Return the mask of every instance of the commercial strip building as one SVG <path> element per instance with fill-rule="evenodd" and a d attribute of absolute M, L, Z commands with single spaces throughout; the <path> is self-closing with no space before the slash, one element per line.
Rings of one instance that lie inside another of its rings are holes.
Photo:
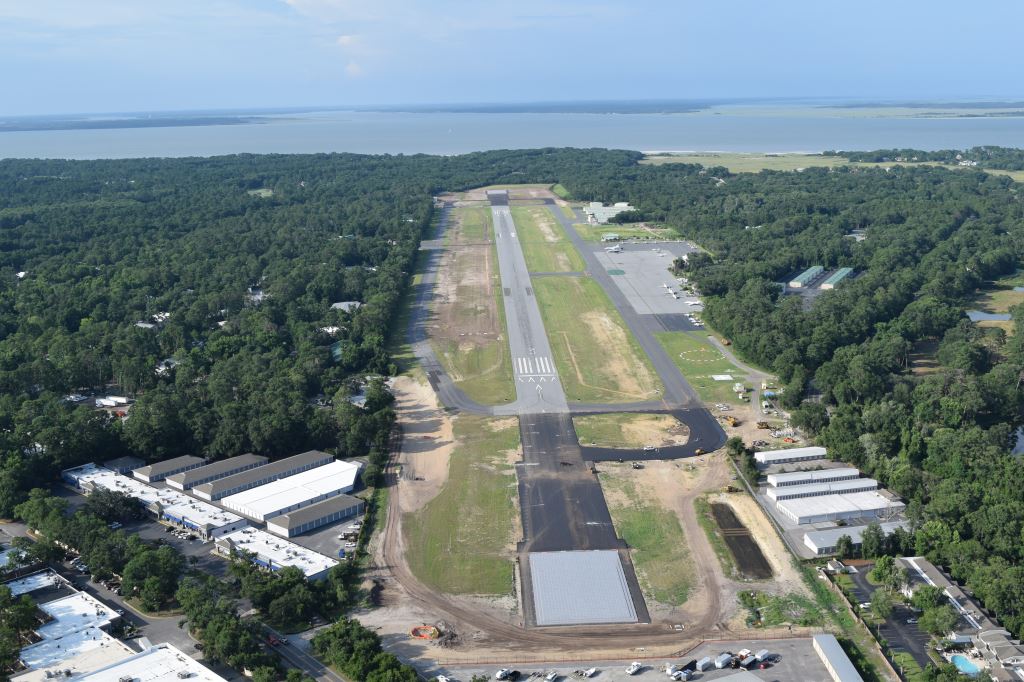
<path fill-rule="evenodd" d="M 841 468 L 811 470 L 769 474 L 766 478 L 769 486 L 778 488 L 782 487 L 803 485 L 817 483 L 825 483 L 860 478 L 860 471 L 852 467 L 843 467 Z"/>
<path fill-rule="evenodd" d="M 793 448 L 789 449 L 765 451 L 754 453 L 755 460 L 759 465 L 766 466 L 796 462 L 804 462 L 825 459 L 827 450 L 824 447 L 814 446 L 809 447 Z"/>
<path fill-rule="evenodd" d="M 290 476 L 333 462 L 333 456 L 317 450 L 312 450 L 239 473 L 195 486 L 190 493 L 205 501 L 215 501 Z"/>
<path fill-rule="evenodd" d="M 844 267 L 837 270 L 832 274 L 820 285 L 820 289 L 827 290 L 833 289 L 841 282 L 851 276 L 853 272 L 852 268 Z"/>
<path fill-rule="evenodd" d="M 840 537 L 845 536 L 849 537 L 854 548 L 861 546 L 862 535 L 868 525 L 859 525 L 855 526 L 845 526 L 813 531 L 809 531 L 804 534 L 803 544 L 817 556 L 823 556 L 834 554 Z M 908 529 L 908 524 L 904 521 L 880 523 L 879 525 L 884 535 L 889 536 L 898 528 Z"/>
<path fill-rule="evenodd" d="M 170 644 L 164 643 L 152 646 L 141 652 L 84 675 L 77 679 L 90 682 L 123 682 L 127 680 L 134 682 L 177 682 L 182 679 L 188 679 L 200 682 L 226 682 L 225 678 L 214 673 L 186 654 Z"/>
<path fill-rule="evenodd" d="M 338 561 L 256 528 L 246 528 L 218 537 L 215 543 L 215 551 L 222 556 L 230 557 L 233 550 L 250 552 L 255 563 L 274 572 L 288 566 L 300 568 L 309 580 L 323 579 L 330 569 L 339 563 Z"/>
<path fill-rule="evenodd" d="M 863 678 L 859 674 L 834 635 L 830 634 L 819 634 L 812 637 L 812 646 L 825 666 L 834 682 L 863 682 Z"/>
<path fill-rule="evenodd" d="M 154 488 L 132 478 L 118 474 L 90 463 L 86 465 L 61 472 L 63 479 L 87 494 L 98 488 L 121 492 L 140 500 L 147 510 L 159 520 L 164 520 L 194 531 L 206 540 L 249 526 L 248 521 L 237 515 L 174 490 Z"/>
<path fill-rule="evenodd" d="M 268 457 L 248 453 L 168 476 L 165 481 L 169 487 L 182 491 L 186 491 L 196 486 L 261 466 L 269 462 Z"/>
<path fill-rule="evenodd" d="M 791 288 L 799 288 L 806 287 L 823 273 L 824 269 L 823 266 L 816 265 L 807 269 L 788 283 Z"/>
<path fill-rule="evenodd" d="M 903 503 L 885 496 L 876 491 L 850 493 L 782 500 L 777 502 L 776 508 L 782 515 L 798 525 L 826 522 L 832 522 L 863 518 L 882 518 L 900 511 L 906 507 Z"/>
<path fill-rule="evenodd" d="M 788 486 L 780 488 L 774 487 L 769 488 L 766 493 L 767 497 L 776 502 L 785 500 L 841 494 L 878 490 L 878 481 L 870 478 L 857 478 L 830 482 Z"/>
<path fill-rule="evenodd" d="M 325 465 L 223 498 L 219 501 L 224 507 L 247 517 L 263 522 L 276 516 L 293 511 L 350 491 L 354 488 L 362 464 L 335 460 Z"/>
<path fill-rule="evenodd" d="M 296 536 L 310 531 L 322 526 L 361 514 L 364 509 L 364 502 L 357 498 L 342 493 L 326 500 L 286 513 L 274 517 L 267 521 L 267 531 L 285 538 Z"/>
<path fill-rule="evenodd" d="M 162 481 L 169 476 L 203 466 L 207 460 L 201 457 L 187 455 L 156 463 L 136 469 L 131 473 L 135 478 L 145 483 L 153 483 Z"/>

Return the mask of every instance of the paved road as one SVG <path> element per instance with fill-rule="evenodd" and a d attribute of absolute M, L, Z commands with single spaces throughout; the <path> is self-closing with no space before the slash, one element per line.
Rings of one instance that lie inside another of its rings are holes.
<path fill-rule="evenodd" d="M 932 664 L 928 653 L 929 635 L 923 632 L 914 624 L 907 624 L 906 620 L 917 616 L 909 607 L 899 604 L 894 609 L 889 618 L 879 626 L 879 632 L 894 651 L 904 651 L 910 654 L 923 669 Z M 876 587 L 867 581 L 867 576 L 874 564 L 866 564 L 858 567 L 858 573 L 850 574 L 854 584 L 852 593 L 861 603 L 870 601 Z"/>
<path fill-rule="evenodd" d="M 517 396 L 515 406 L 518 413 L 568 412 L 567 400 L 555 367 L 554 358 L 537 301 L 534 295 L 529 272 L 508 203 L 507 192 L 488 192 L 491 201 L 493 222 L 508 336 Z"/>

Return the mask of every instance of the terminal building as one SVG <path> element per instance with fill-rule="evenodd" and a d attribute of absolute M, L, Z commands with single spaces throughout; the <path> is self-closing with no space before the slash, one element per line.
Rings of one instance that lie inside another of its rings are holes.
<path fill-rule="evenodd" d="M 169 487 L 182 491 L 187 491 L 196 486 L 261 466 L 269 462 L 267 457 L 248 453 L 168 476 L 165 481 Z"/>
<path fill-rule="evenodd" d="M 778 488 L 783 487 L 805 485 L 815 483 L 825 483 L 860 478 L 860 473 L 858 469 L 851 467 L 841 467 L 841 468 L 798 471 L 783 473 L 775 473 L 767 475 L 767 482 L 769 486 Z"/>
<path fill-rule="evenodd" d="M 327 573 L 338 561 L 256 528 L 246 528 L 219 537 L 215 542 L 215 551 L 222 556 L 230 557 L 233 551 L 243 551 L 251 553 L 253 562 L 271 571 L 276 571 L 291 565 L 302 570 L 308 580 L 317 580 L 326 577 Z"/>
<path fill-rule="evenodd" d="M 170 522 L 195 532 L 206 540 L 246 527 L 250 523 L 240 516 L 207 503 L 195 499 L 175 490 L 154 488 L 134 479 L 91 464 L 82 466 L 62 472 L 63 479 L 87 494 L 98 488 L 122 492 L 141 501 L 145 508 L 159 520 Z"/>
<path fill-rule="evenodd" d="M 223 498 L 219 501 L 224 507 L 249 518 L 262 522 L 283 514 L 306 507 L 353 490 L 361 467 L 359 463 L 334 460 L 328 464 Z"/>
<path fill-rule="evenodd" d="M 813 461 L 826 458 L 826 450 L 824 447 L 812 446 L 807 447 L 757 452 L 754 456 L 757 464 L 767 466 L 778 464 Z"/>
<path fill-rule="evenodd" d="M 879 486 L 877 480 L 869 478 L 857 478 L 824 483 L 814 483 L 781 487 L 772 487 L 767 490 L 766 495 L 769 499 L 778 502 L 784 500 L 852 493 L 877 490 Z"/>
<path fill-rule="evenodd" d="M 169 476 L 200 467 L 206 463 L 206 458 L 187 455 L 156 463 L 136 469 L 132 473 L 135 478 L 145 483 L 153 483 L 162 481 Z"/>
<path fill-rule="evenodd" d="M 361 514 L 364 509 L 364 502 L 357 498 L 344 494 L 340 494 L 326 500 L 289 512 L 274 517 L 267 521 L 267 531 L 286 538 L 300 535 L 325 525 Z"/>
<path fill-rule="evenodd" d="M 851 539 L 852 547 L 856 548 L 861 545 L 862 535 L 868 525 L 859 525 L 855 526 L 845 526 L 806 532 L 802 543 L 817 556 L 823 556 L 834 554 L 840 537 L 847 536 Z M 879 523 L 882 532 L 886 536 L 890 535 L 898 528 L 908 529 L 908 524 L 903 521 Z"/>
<path fill-rule="evenodd" d="M 788 283 L 790 288 L 802 288 L 808 286 L 824 272 L 824 266 L 816 265 L 807 269 Z"/>
<path fill-rule="evenodd" d="M 798 525 L 866 518 L 880 519 L 905 509 L 905 504 L 889 498 L 876 491 L 867 491 L 844 494 L 838 494 L 782 500 L 776 503 L 776 508 L 785 518 Z"/>
<path fill-rule="evenodd" d="M 191 494 L 206 501 L 216 501 L 271 482 L 328 464 L 335 460 L 331 455 L 317 450 L 312 450 L 236 474 L 198 485 L 192 488 Z"/>

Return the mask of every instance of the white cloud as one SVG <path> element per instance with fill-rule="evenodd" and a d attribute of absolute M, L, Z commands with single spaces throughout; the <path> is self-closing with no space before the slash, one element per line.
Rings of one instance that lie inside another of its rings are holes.
<path fill-rule="evenodd" d="M 350 78 L 358 78 L 364 76 L 364 71 L 360 64 L 354 61 L 349 61 L 345 67 L 345 74 Z"/>
<path fill-rule="evenodd" d="M 352 47 L 356 45 L 358 41 L 358 37 L 353 35 L 341 35 L 336 39 L 336 43 L 340 46 L 346 48 Z"/>

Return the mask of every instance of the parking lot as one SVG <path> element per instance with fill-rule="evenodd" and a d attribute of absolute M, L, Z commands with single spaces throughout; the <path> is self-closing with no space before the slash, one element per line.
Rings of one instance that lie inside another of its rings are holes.
<path fill-rule="evenodd" d="M 352 524 L 361 523 L 364 516 L 360 515 L 348 518 L 301 535 L 289 538 L 293 542 L 301 546 L 332 558 L 340 559 L 339 550 L 345 550 L 349 555 L 354 549 L 354 542 L 345 540 L 339 537 L 341 534 L 353 531 Z"/>
<path fill-rule="evenodd" d="M 896 652 L 904 651 L 910 654 L 922 668 L 932 663 L 927 653 L 930 636 L 920 630 L 916 624 L 908 624 L 907 619 L 916 619 L 918 614 L 903 604 L 898 604 L 894 609 L 891 616 L 879 626 L 881 635 L 888 643 L 891 649 Z M 873 564 L 858 566 L 858 572 L 850 575 L 854 585 L 852 592 L 858 604 L 870 602 L 872 592 L 877 588 L 867 580 L 867 574 L 873 568 Z"/>
<path fill-rule="evenodd" d="M 609 248 L 622 248 L 621 252 L 612 253 L 605 250 L 606 244 L 596 250 L 594 254 L 638 315 L 682 315 L 699 312 L 703 309 L 698 297 L 685 294 L 676 278 L 669 270 L 675 257 L 694 251 L 693 247 L 683 242 L 668 242 L 655 245 L 625 244 Z"/>
<path fill-rule="evenodd" d="M 539 674 L 530 682 L 543 682 L 545 675 L 555 671 L 557 682 L 573 682 L 579 678 L 573 671 L 597 668 L 591 680 L 603 682 L 625 682 L 629 680 L 667 680 L 664 667 L 670 663 L 680 665 L 709 656 L 713 659 L 722 652 L 737 653 L 743 649 L 755 651 L 766 649 L 776 657 L 776 662 L 766 669 L 753 669 L 749 671 L 759 679 L 778 682 L 796 680 L 821 681 L 830 679 L 829 673 L 814 650 L 809 639 L 802 639 L 705 642 L 677 659 L 644 659 L 642 651 L 637 654 L 642 667 L 633 677 L 626 672 L 631 660 L 554 663 L 549 665 L 527 664 L 521 666 L 507 665 L 440 667 L 421 672 L 428 678 L 443 674 L 454 682 L 469 682 L 476 674 L 492 679 L 499 668 L 516 669 L 522 674 L 521 682 L 534 673 Z M 732 669 L 713 669 L 695 674 L 691 679 L 711 682 L 725 678 L 738 671 Z"/>

